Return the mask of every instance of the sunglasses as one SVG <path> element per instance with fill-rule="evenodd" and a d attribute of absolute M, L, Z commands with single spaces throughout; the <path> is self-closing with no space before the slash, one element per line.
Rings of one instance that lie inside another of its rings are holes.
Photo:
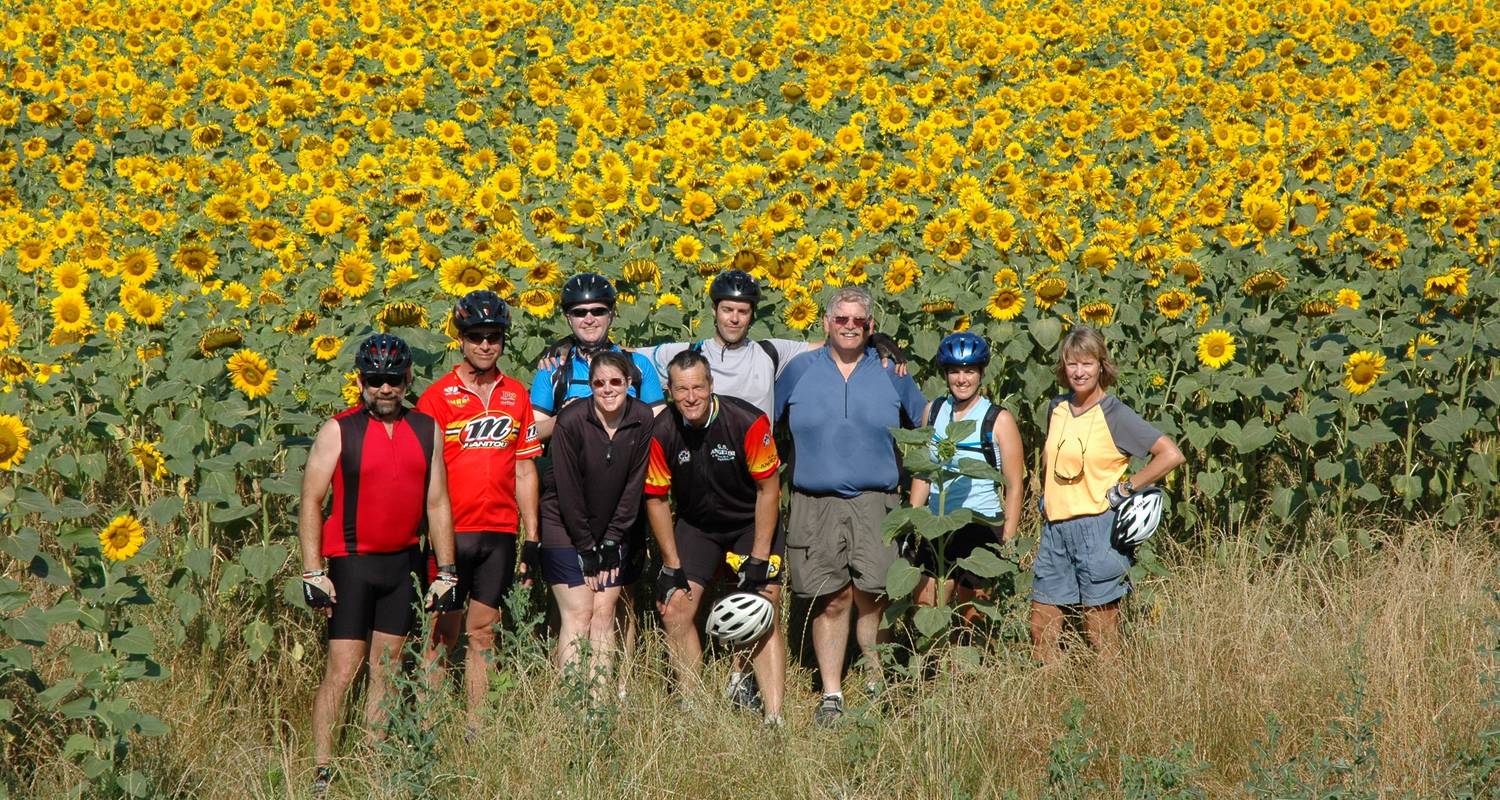
<path fill-rule="evenodd" d="M 591 383 L 592 387 L 596 388 L 612 387 L 617 388 L 625 386 L 625 379 L 620 377 L 592 379 Z"/>
<path fill-rule="evenodd" d="M 1071 484 L 1080 481 L 1084 474 L 1084 467 L 1087 445 L 1081 437 L 1074 437 L 1079 446 L 1078 467 L 1077 472 L 1071 475 L 1065 475 L 1060 468 L 1060 454 L 1066 440 L 1062 438 L 1059 442 L 1052 459 L 1054 477 L 1062 484 Z"/>
<path fill-rule="evenodd" d="M 870 322 L 870 318 L 866 316 L 859 316 L 838 315 L 830 317 L 835 326 L 842 327 L 853 327 L 860 328 L 864 327 Z"/>
<path fill-rule="evenodd" d="M 489 333 L 469 332 L 464 334 L 464 339 L 471 344 L 492 343 L 498 344 L 503 342 L 504 338 L 504 334 L 498 331 Z"/>
<path fill-rule="evenodd" d="M 361 375 L 361 380 L 366 388 L 373 388 L 377 389 L 388 385 L 399 389 L 406 381 L 406 375 L 398 373 L 366 373 Z"/>
<path fill-rule="evenodd" d="M 606 316 L 612 313 L 612 309 L 605 307 L 589 307 L 587 308 L 571 308 L 566 311 L 567 316 L 577 319 L 593 316 L 598 317 Z"/>

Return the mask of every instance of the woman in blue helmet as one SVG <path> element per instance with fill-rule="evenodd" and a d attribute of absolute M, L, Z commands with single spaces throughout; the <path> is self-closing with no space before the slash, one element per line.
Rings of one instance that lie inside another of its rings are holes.
<path fill-rule="evenodd" d="M 962 460 L 977 460 L 997 467 L 1003 474 L 1004 484 L 960 475 L 939 488 L 919 477 L 912 481 L 911 506 L 926 506 L 935 514 L 947 514 L 967 507 L 975 513 L 976 521 L 937 541 L 913 540 L 904 549 L 908 559 L 925 573 L 915 596 L 920 605 L 937 605 L 938 580 L 942 578 L 942 596 L 961 606 L 975 598 L 983 581 L 978 575 L 953 565 L 985 545 L 1009 542 L 1017 533 L 1024 492 L 1024 456 L 1019 429 L 1012 413 L 995 405 L 979 392 L 991 350 L 984 339 L 967 331 L 948 335 L 939 345 L 935 359 L 947 382 L 949 394 L 929 402 L 924 419 L 935 431 L 931 446 L 935 459 L 951 422 L 969 420 L 977 423 L 969 434 L 954 443 L 957 450 L 945 465 L 956 471 Z M 940 567 L 935 546 L 940 541 L 947 575 L 937 575 Z M 1003 484 L 1004 501 L 999 496 Z"/>

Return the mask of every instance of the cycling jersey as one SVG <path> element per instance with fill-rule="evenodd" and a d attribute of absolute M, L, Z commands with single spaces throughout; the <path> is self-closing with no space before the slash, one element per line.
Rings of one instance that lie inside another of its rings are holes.
<path fill-rule="evenodd" d="M 743 528 L 754 523 L 758 480 L 774 475 L 780 464 L 767 416 L 749 403 L 740 399 L 714 394 L 707 424 L 701 427 L 688 425 L 675 406 L 655 418 L 645 489 L 647 496 L 674 495 L 678 517 L 703 530 L 721 532 Z"/>
<path fill-rule="evenodd" d="M 430 478 L 435 420 L 422 412 L 403 408 L 388 432 L 363 406 L 344 411 L 334 418 L 340 432 L 341 452 L 332 477 L 332 507 L 322 529 L 322 553 L 324 557 L 397 552 L 416 546 L 425 523 L 427 489 Z"/>
<path fill-rule="evenodd" d="M 536 457 L 542 449 L 536 435 L 531 403 L 524 385 L 503 373 L 490 389 L 488 401 L 467 387 L 458 375 L 461 365 L 431 385 L 418 400 L 417 409 L 431 416 L 441 426 L 455 533 L 488 531 L 513 532 L 519 530 L 515 482 L 516 461 Z"/>
<path fill-rule="evenodd" d="M 590 397 L 592 393 L 589 383 L 589 361 L 579 355 L 575 347 L 559 367 L 539 370 L 534 378 L 530 394 L 531 403 L 534 409 L 550 416 L 556 416 L 562 403 L 557 400 L 560 393 L 562 401 Z M 647 358 L 639 354 L 626 354 L 631 360 L 637 374 L 631 377 L 628 394 L 650 405 L 664 403 L 665 397 L 655 369 Z M 566 387 L 559 393 L 555 384 L 558 380 L 566 380 Z M 607 349 L 625 352 L 616 345 L 611 344 Z"/>

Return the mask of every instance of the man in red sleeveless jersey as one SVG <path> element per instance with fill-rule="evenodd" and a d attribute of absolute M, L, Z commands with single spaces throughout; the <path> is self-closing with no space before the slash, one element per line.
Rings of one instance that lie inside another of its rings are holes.
<path fill-rule="evenodd" d="M 427 610 L 447 610 L 456 602 L 457 586 L 452 522 L 439 428 L 430 416 L 404 407 L 401 399 L 411 380 L 411 353 L 404 340 L 388 334 L 375 334 L 362 342 L 355 356 L 362 402 L 325 423 L 317 434 L 304 471 L 299 518 L 305 600 L 328 618 L 328 657 L 325 675 L 314 700 L 313 727 L 316 766 L 314 792 L 326 790 L 330 777 L 334 727 L 346 693 L 364 660 L 370 664 L 364 717 L 373 732 L 383 720 L 383 706 L 393 669 L 399 669 L 401 648 L 416 622 L 416 574 L 422 566 L 420 539 L 424 525 L 439 567 L 427 594 Z M 322 508 L 331 487 L 331 513 L 324 519 Z"/>
<path fill-rule="evenodd" d="M 440 616 L 427 651 L 428 664 L 459 645 L 461 621 L 468 641 L 465 659 L 465 679 L 469 728 L 475 729 L 488 692 L 489 663 L 503 599 L 510 589 L 516 569 L 518 521 L 530 532 L 538 531 L 539 483 L 533 458 L 541 453 L 527 387 L 498 369 L 512 319 L 507 303 L 494 292 L 479 289 L 460 298 L 451 316 L 463 359 L 452 370 L 425 390 L 415 407 L 438 422 L 450 481 L 459 584 L 457 610 Z"/>

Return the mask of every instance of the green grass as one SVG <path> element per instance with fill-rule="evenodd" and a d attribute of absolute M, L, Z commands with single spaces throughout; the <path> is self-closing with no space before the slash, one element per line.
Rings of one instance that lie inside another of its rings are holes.
<path fill-rule="evenodd" d="M 810 722 L 816 700 L 809 671 L 796 665 L 790 676 L 785 730 L 771 730 L 730 710 L 718 696 L 728 666 L 721 658 L 708 665 L 706 689 L 679 697 L 668 692 L 659 631 L 647 625 L 628 683 L 628 699 L 600 722 L 586 723 L 567 704 L 581 693 L 546 662 L 542 643 L 520 636 L 509 645 L 485 724 L 469 742 L 455 720 L 439 729 L 430 783 L 416 788 L 396 774 L 413 772 L 391 748 L 367 746 L 353 726 L 345 737 L 333 797 L 490 797 L 795 798 L 1165 796 L 1313 796 L 1337 789 L 1347 796 L 1459 796 L 1476 773 L 1481 731 L 1494 728 L 1495 710 L 1485 706 L 1495 638 L 1500 551 L 1493 526 L 1456 536 L 1417 525 L 1344 559 L 1320 549 L 1267 557 L 1239 539 L 1218 547 L 1177 547 L 1163 555 L 1172 575 L 1151 582 L 1153 601 L 1129 606 L 1126 648 L 1117 663 L 1096 663 L 1076 641 L 1066 662 L 1042 670 L 1018 643 L 990 640 L 978 665 L 938 653 L 929 679 L 895 683 L 880 703 L 854 690 L 846 722 L 829 730 Z M 301 797 L 310 776 L 309 706 L 323 665 L 318 629 L 309 616 L 281 619 L 270 655 L 253 664 L 240 649 L 163 651 L 171 679 L 139 686 L 137 701 L 173 726 L 169 737 L 139 742 L 130 756 L 163 797 Z M 19 793 L 55 797 L 78 779 L 71 766 L 37 752 L 38 763 Z M 439 708 L 412 706 L 414 714 L 456 711 L 456 686 Z"/>

